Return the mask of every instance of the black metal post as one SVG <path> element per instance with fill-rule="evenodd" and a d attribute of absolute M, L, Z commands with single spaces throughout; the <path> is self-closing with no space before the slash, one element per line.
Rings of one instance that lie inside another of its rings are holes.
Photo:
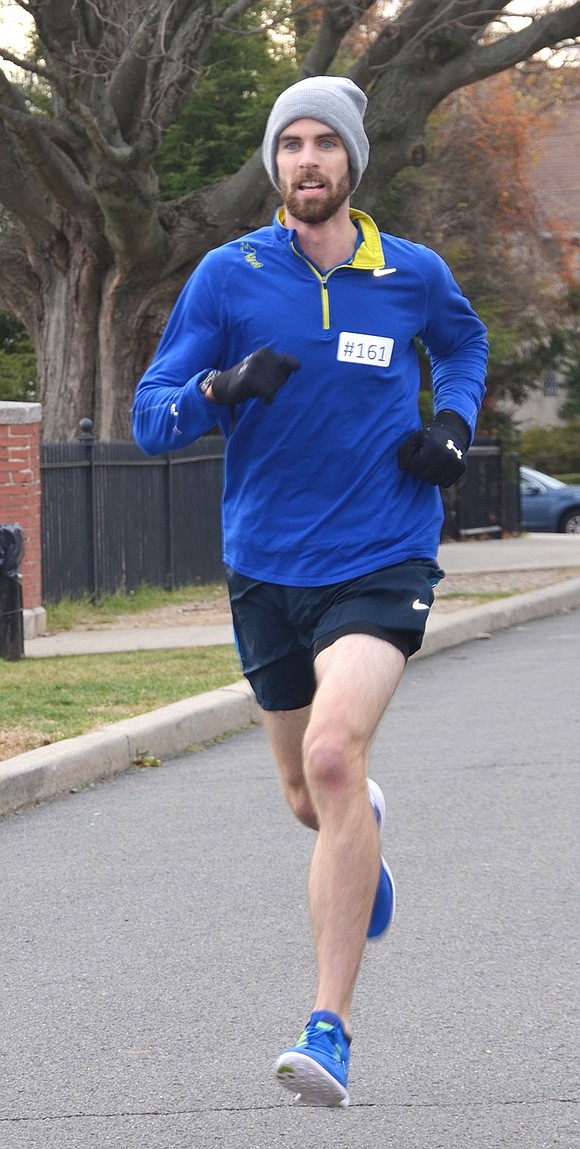
<path fill-rule="evenodd" d="M 24 636 L 22 602 L 22 590 L 20 570 L 24 545 L 22 528 L 17 524 L 0 527 L 0 658 L 10 661 L 20 660 L 24 655 Z"/>
<path fill-rule="evenodd" d="M 95 475 L 93 421 L 84 417 L 79 424 L 81 431 L 79 440 L 85 448 L 88 467 L 87 474 L 87 519 L 88 525 L 91 601 L 96 602 L 99 597 L 98 541 L 96 535 L 96 490 Z"/>
<path fill-rule="evenodd" d="M 175 589 L 175 542 L 174 509 L 173 468 L 172 454 L 168 452 L 166 456 L 166 481 L 165 485 L 166 497 L 166 545 L 167 567 L 166 589 L 171 590 Z"/>

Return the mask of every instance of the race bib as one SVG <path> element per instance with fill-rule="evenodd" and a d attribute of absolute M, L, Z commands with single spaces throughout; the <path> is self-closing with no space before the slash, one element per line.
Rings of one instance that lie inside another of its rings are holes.
<path fill-rule="evenodd" d="M 339 336 L 337 355 L 339 361 L 349 362 L 376 367 L 381 366 L 388 367 L 391 361 L 394 344 L 393 338 L 380 337 L 351 332 L 341 332 Z"/>

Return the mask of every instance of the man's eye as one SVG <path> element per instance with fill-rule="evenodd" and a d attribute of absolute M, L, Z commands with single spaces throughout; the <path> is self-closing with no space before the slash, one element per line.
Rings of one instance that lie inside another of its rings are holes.
<path fill-rule="evenodd" d="M 321 149 L 330 150 L 336 147 L 336 141 L 330 139 L 326 139 L 320 142 Z"/>
<path fill-rule="evenodd" d="M 294 151 L 298 150 L 299 145 L 298 141 L 292 140 L 290 141 L 286 141 L 284 145 L 285 150 Z"/>

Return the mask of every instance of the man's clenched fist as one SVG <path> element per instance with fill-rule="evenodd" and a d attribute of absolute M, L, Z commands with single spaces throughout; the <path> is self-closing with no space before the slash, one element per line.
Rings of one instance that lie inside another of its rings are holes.
<path fill-rule="evenodd" d="M 225 405 L 233 405 L 255 397 L 260 398 L 267 404 L 271 404 L 277 392 L 287 380 L 291 373 L 300 369 L 302 363 L 293 356 L 284 354 L 278 355 L 268 347 L 262 347 L 231 368 L 223 372 L 213 371 L 202 381 L 202 389 L 205 393 L 211 386 L 211 398 L 217 403 Z"/>
<path fill-rule="evenodd" d="M 452 411 L 442 411 L 428 427 L 413 433 L 401 444 L 398 453 L 398 461 L 400 468 L 433 485 L 448 487 L 454 484 L 464 473 L 466 469 L 465 456 L 469 445 L 470 437 L 467 425 L 462 418 Z"/>

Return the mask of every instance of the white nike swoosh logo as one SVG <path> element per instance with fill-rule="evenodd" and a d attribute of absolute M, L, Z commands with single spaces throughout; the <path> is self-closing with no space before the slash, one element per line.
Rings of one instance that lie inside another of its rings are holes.
<path fill-rule="evenodd" d="M 430 608 L 428 604 L 424 604 L 417 598 L 412 604 L 412 608 L 415 610 L 429 610 Z"/>
<path fill-rule="evenodd" d="M 392 274 L 396 272 L 397 268 L 393 267 L 391 268 L 380 268 L 374 269 L 373 274 L 376 277 L 380 277 Z"/>

